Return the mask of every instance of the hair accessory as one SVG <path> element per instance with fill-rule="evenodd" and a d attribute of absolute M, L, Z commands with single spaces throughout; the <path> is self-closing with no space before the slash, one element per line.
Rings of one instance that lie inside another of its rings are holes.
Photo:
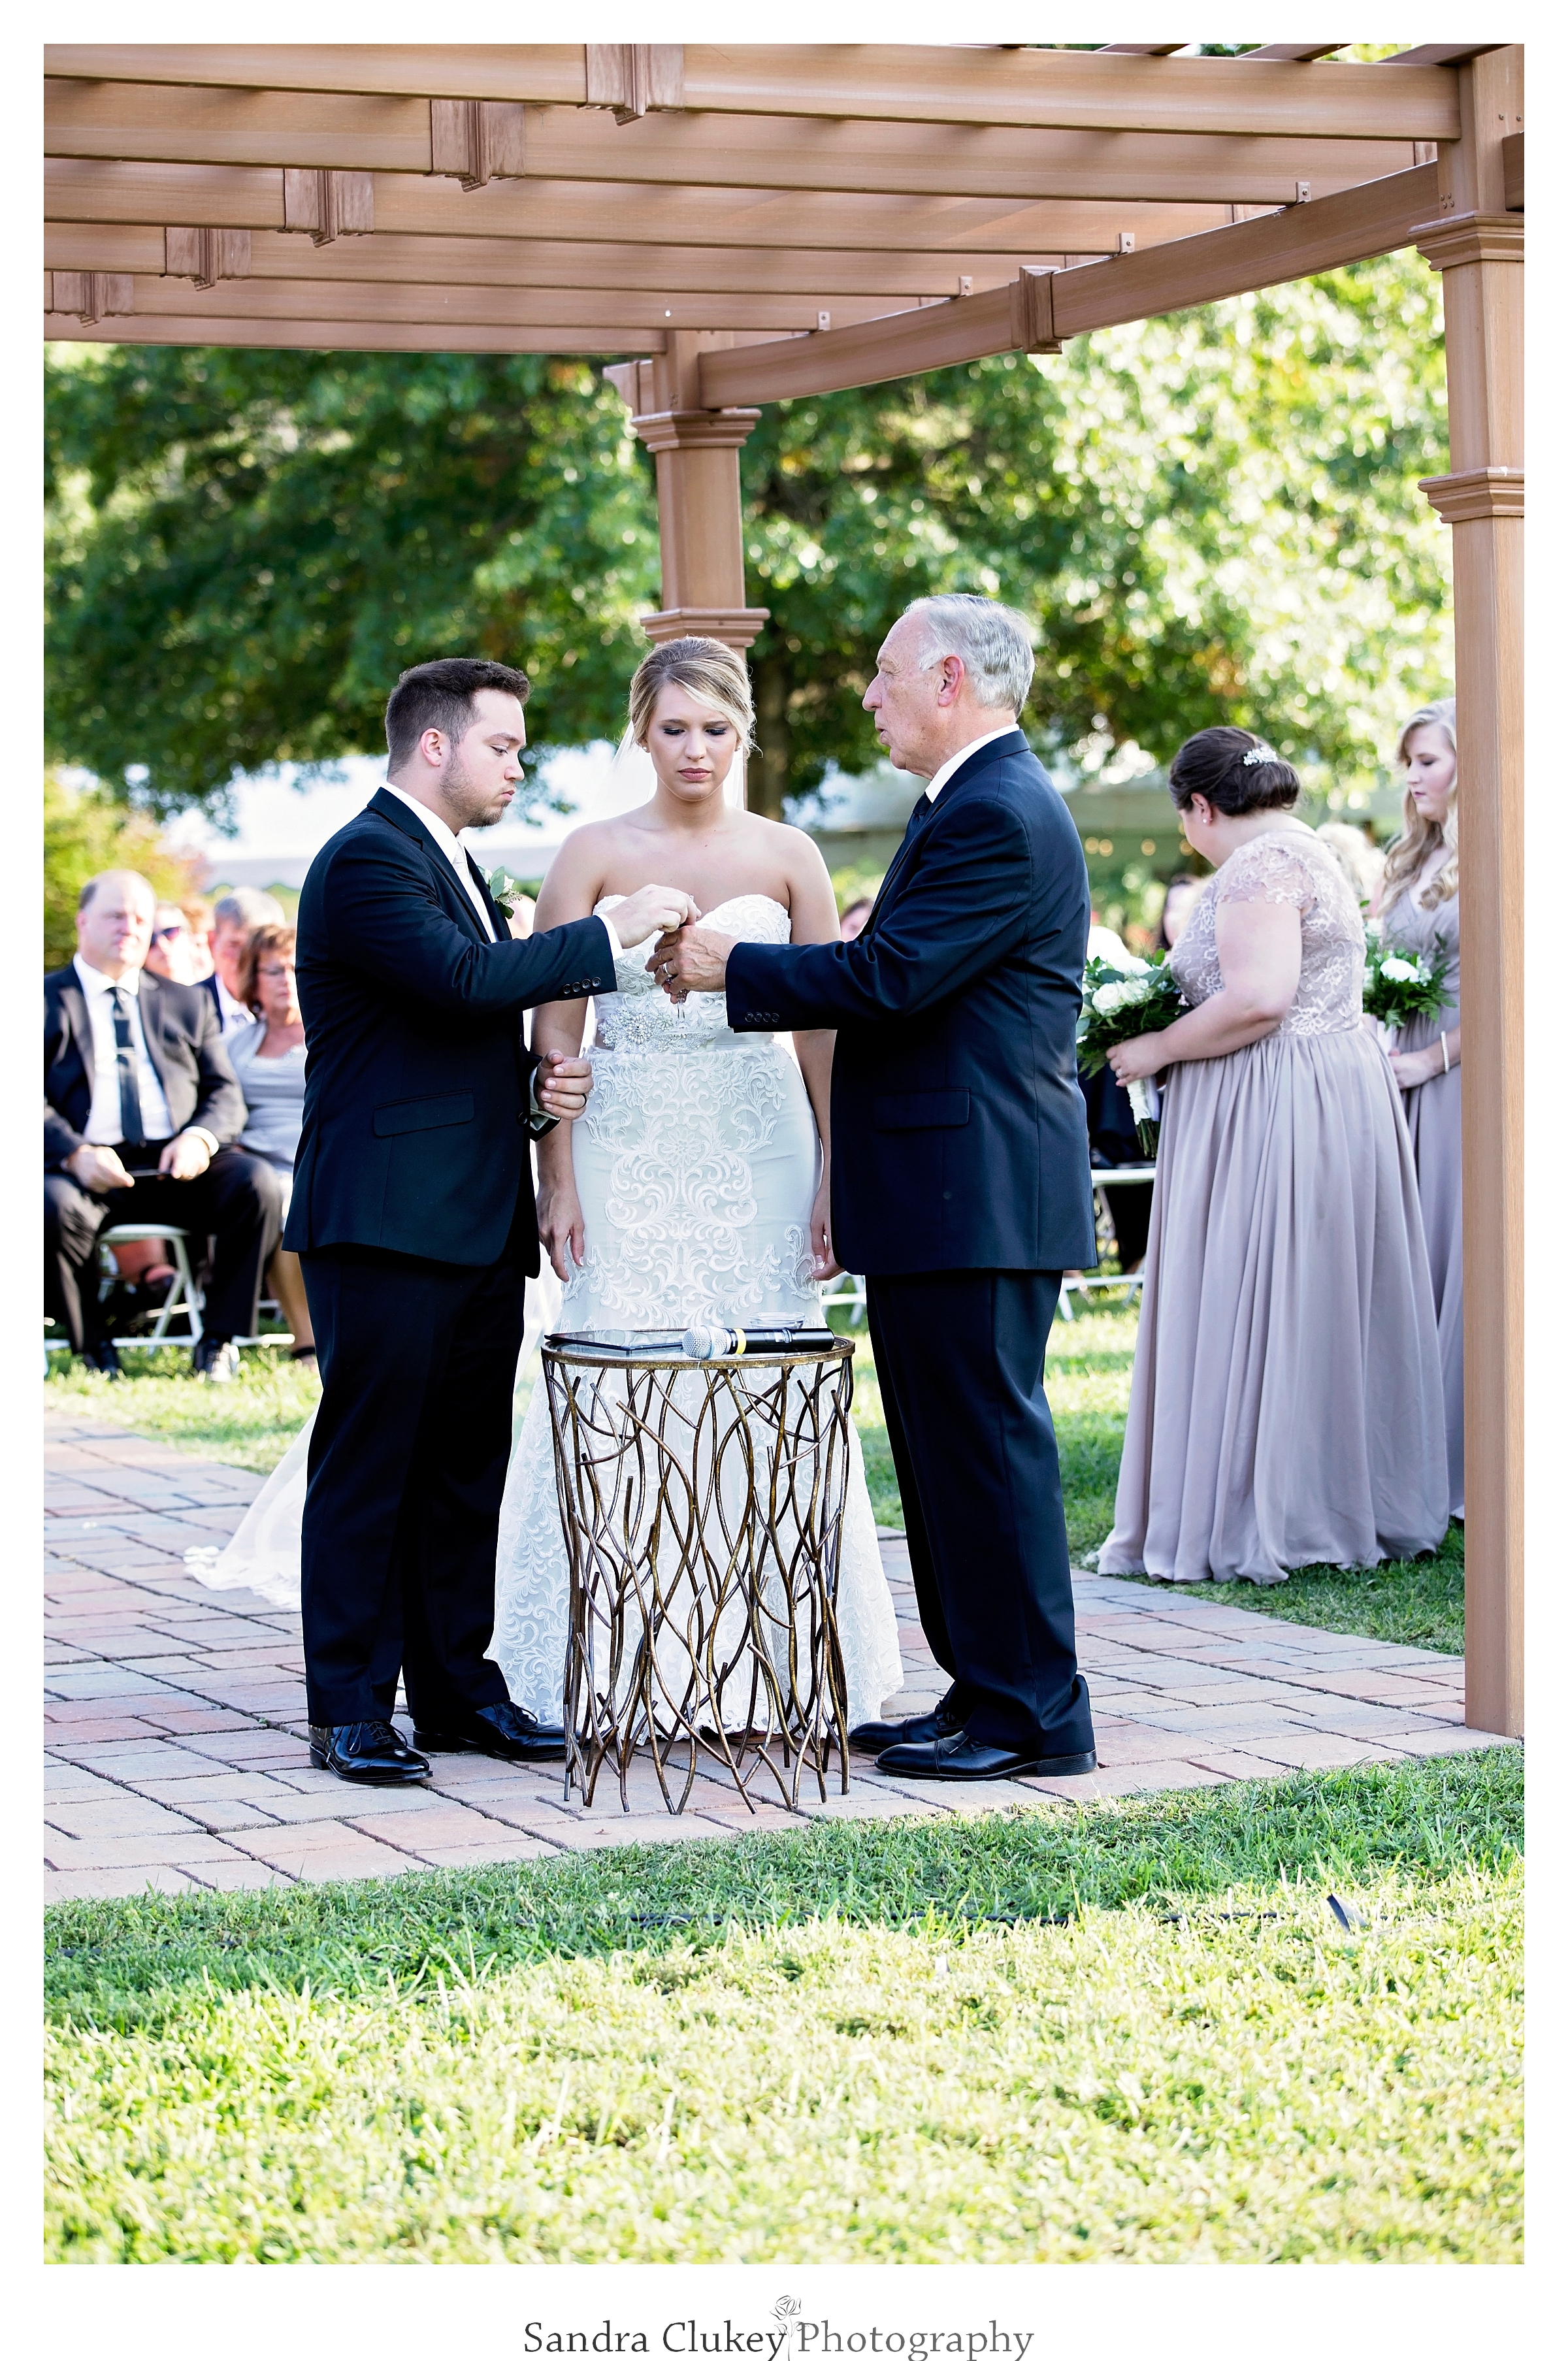
<path fill-rule="evenodd" d="M 1248 750 L 1242 761 L 1242 767 L 1253 767 L 1266 763 L 1277 763 L 1279 759 L 1273 750 L 1266 744 L 1260 743 Z"/>

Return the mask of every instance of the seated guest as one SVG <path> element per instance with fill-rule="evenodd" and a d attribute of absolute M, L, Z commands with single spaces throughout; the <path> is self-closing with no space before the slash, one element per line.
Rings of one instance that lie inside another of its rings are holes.
<path fill-rule="evenodd" d="M 1201 889 L 1201 881 L 1190 873 L 1179 871 L 1170 880 L 1166 890 L 1159 925 L 1157 950 L 1167 953 L 1175 948 L 1190 916 L 1195 898 Z"/>
<path fill-rule="evenodd" d="M 290 926 L 262 926 L 251 935 L 242 981 L 245 999 L 258 1020 L 247 1030 L 236 1032 L 227 1047 L 248 1111 L 240 1146 L 268 1161 L 277 1177 L 285 1219 L 291 1195 L 294 1163 L 302 1124 L 306 1059 L 304 1029 L 295 983 L 296 930 Z M 268 1266 L 268 1279 L 294 1338 L 292 1359 L 315 1359 L 313 1334 L 298 1257 L 280 1246 Z"/>
<path fill-rule="evenodd" d="M 257 1022 L 242 994 L 250 936 L 258 926 L 286 924 L 286 913 L 272 895 L 253 888 L 237 887 L 222 896 L 215 906 L 210 949 L 215 972 L 203 984 L 217 1009 L 225 1042 Z"/>
<path fill-rule="evenodd" d="M 839 920 L 839 939 L 846 941 L 857 939 L 870 917 L 873 903 L 870 896 L 862 896 L 848 904 Z"/>
<path fill-rule="evenodd" d="M 103 1323 L 95 1271 L 97 1234 L 108 1224 L 166 1222 L 216 1245 L 195 1369 L 214 1381 L 232 1378 L 238 1364 L 234 1337 L 254 1332 L 262 1272 L 280 1232 L 280 1191 L 269 1165 L 233 1145 L 245 1121 L 245 1106 L 208 994 L 146 972 L 156 901 L 151 886 L 136 873 L 121 871 L 93 877 L 82 889 L 77 917 L 79 949 L 70 966 L 45 977 L 45 1164 L 46 1305 L 78 1355 L 112 1378 L 121 1370 Z"/>
<path fill-rule="evenodd" d="M 214 972 L 211 950 L 211 937 L 216 921 L 213 904 L 194 895 L 179 905 L 189 925 L 192 945 L 193 982 L 203 984 Z"/>
<path fill-rule="evenodd" d="M 146 966 L 148 972 L 181 985 L 192 986 L 198 983 L 212 965 L 204 951 L 199 955 L 189 916 L 179 903 L 160 902 L 157 904 Z"/>

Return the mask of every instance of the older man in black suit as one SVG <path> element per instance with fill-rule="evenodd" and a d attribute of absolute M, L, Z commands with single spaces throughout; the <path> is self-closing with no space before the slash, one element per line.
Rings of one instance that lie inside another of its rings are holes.
<path fill-rule="evenodd" d="M 857 939 L 809 947 L 736 943 L 698 925 L 658 946 L 651 963 L 673 991 L 727 988 L 729 1022 L 736 1030 L 837 1028 L 832 1092 L 832 1234 L 838 1258 L 867 1278 L 869 1320 L 924 1631 L 953 1684 L 935 1713 L 850 1732 L 890 1773 L 946 1780 L 1073 1773 L 1095 1767 L 1090 1701 L 1076 1663 L 1072 1595 L 1057 1449 L 1042 1376 L 1062 1270 L 1096 1256 L 1084 1103 L 1076 1080 L 1075 1036 L 1090 913 L 1087 870 L 1073 821 L 1016 723 L 1034 670 L 1025 619 L 992 599 L 953 595 L 916 602 L 887 634 L 865 702 L 894 764 L 928 779 L 865 928 Z"/>
<path fill-rule="evenodd" d="M 83 887 L 77 915 L 78 951 L 70 966 L 45 977 L 45 1172 L 46 1304 L 78 1354 L 112 1378 L 120 1376 L 118 1356 L 104 1332 L 93 1268 L 98 1234 L 108 1224 L 164 1222 L 216 1243 L 194 1367 L 209 1379 L 231 1377 L 237 1356 L 233 1338 L 255 1332 L 262 1269 L 279 1242 L 281 1200 L 267 1163 L 233 1145 L 247 1123 L 245 1102 L 225 1049 L 214 1003 L 203 992 L 153 974 L 145 968 L 156 906 L 152 886 L 136 873 L 120 871 L 95 876 Z"/>

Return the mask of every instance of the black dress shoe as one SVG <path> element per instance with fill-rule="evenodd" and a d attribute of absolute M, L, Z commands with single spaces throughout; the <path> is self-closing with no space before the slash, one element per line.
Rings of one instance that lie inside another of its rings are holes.
<path fill-rule="evenodd" d="M 88 1366 L 110 1379 L 121 1379 L 125 1374 L 117 1350 L 112 1342 L 105 1340 L 83 1346 L 82 1356 Z"/>
<path fill-rule="evenodd" d="M 1024 1776 L 1069 1776 L 1094 1771 L 1097 1761 L 1094 1750 L 1052 1757 L 1040 1757 L 973 1740 L 962 1731 L 927 1742 L 898 1743 L 878 1757 L 876 1768 L 893 1776 L 945 1780 L 985 1780 Z"/>
<path fill-rule="evenodd" d="M 963 1720 L 953 1706 L 956 1690 L 951 1688 L 934 1708 L 924 1714 L 890 1721 L 870 1721 L 854 1726 L 848 1735 L 851 1749 L 878 1755 L 898 1743 L 929 1743 L 962 1730 Z"/>
<path fill-rule="evenodd" d="M 414 1743 L 432 1752 L 474 1751 L 507 1762 L 528 1763 L 565 1760 L 565 1730 L 543 1725 L 509 1699 L 498 1704 L 467 1710 L 453 1726 L 438 1730 L 415 1728 Z"/>
<path fill-rule="evenodd" d="M 371 1720 L 338 1726 L 310 1725 L 311 1756 L 313 1765 L 329 1770 L 351 1784 L 365 1785 L 405 1785 L 427 1782 L 431 1767 L 423 1755 L 408 1747 L 389 1720 Z"/>

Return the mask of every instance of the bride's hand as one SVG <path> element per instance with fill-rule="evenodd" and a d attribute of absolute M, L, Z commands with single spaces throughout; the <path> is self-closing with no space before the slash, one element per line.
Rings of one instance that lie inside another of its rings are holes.
<path fill-rule="evenodd" d="M 585 1229 L 580 1202 L 572 1183 L 543 1180 L 536 1200 L 538 1233 L 556 1276 L 565 1282 L 581 1268 L 585 1257 Z"/>
<path fill-rule="evenodd" d="M 837 1259 L 832 1245 L 829 1181 L 826 1172 L 817 1189 L 812 1208 L 810 1226 L 813 1274 L 817 1280 L 825 1280 L 839 1275 L 845 1268 Z"/>

